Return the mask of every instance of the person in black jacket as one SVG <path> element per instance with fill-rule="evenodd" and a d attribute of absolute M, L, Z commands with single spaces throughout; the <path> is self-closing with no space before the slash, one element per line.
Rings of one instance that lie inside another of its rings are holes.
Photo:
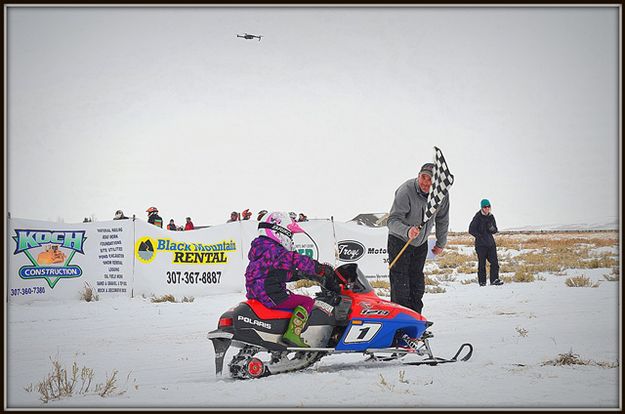
<path fill-rule="evenodd" d="M 469 227 L 469 233 L 475 237 L 475 247 L 478 258 L 478 281 L 480 286 L 486 286 L 486 261 L 490 262 L 490 285 L 501 285 L 504 283 L 498 278 L 499 268 L 496 245 L 493 235 L 497 233 L 498 231 L 495 219 L 491 212 L 491 205 L 488 199 L 483 199 L 480 204 L 481 208 L 475 215 L 472 220 Z"/>

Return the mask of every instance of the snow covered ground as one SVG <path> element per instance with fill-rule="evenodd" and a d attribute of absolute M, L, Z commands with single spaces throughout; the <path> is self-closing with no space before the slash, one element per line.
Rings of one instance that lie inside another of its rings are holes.
<path fill-rule="evenodd" d="M 221 312 L 244 299 L 243 293 L 197 298 L 191 303 L 154 303 L 142 298 L 107 299 L 96 302 L 72 301 L 8 305 L 6 325 L 6 407 L 11 408 L 192 408 L 207 409 L 230 408 L 405 408 L 410 409 L 433 408 L 469 409 L 474 408 L 621 408 L 620 325 L 620 281 L 606 281 L 611 269 L 568 270 L 567 275 L 541 274 L 545 279 L 530 283 L 510 283 L 496 287 L 461 284 L 459 280 L 444 283 L 445 294 L 426 294 L 423 314 L 434 323 L 431 344 L 436 355 L 450 358 L 462 342 L 471 342 L 475 349 L 471 361 L 435 366 L 402 366 L 400 362 L 366 362 L 360 353 L 327 356 L 303 371 L 244 381 L 214 376 L 214 349 L 205 334 L 215 328 Z M 112 395 L 102 397 L 92 392 L 45 403 L 40 400 L 35 386 L 52 370 L 51 358 L 69 369 L 73 362 L 94 370 L 93 383 L 102 383 L 117 369 L 117 388 Z M 596 365 L 542 365 L 547 361 L 569 352 L 598 363 L 619 363 L 619 367 L 607 368 Z M 573 288 L 565 286 L 565 278 L 581 274 L 599 283 L 599 287 Z"/>

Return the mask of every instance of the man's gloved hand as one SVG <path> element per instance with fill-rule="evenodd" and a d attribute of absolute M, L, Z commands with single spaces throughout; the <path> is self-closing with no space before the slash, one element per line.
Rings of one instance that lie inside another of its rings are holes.
<path fill-rule="evenodd" d="M 490 225 L 488 229 L 490 233 L 494 234 L 495 232 L 496 234 L 497 230 L 495 226 L 491 225 Z"/>

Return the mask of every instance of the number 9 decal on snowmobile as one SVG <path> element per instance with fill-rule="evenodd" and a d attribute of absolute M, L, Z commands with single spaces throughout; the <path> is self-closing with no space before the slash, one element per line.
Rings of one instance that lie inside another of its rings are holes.
<path fill-rule="evenodd" d="M 323 286 L 316 296 L 315 305 L 306 324 L 302 330 L 301 337 L 309 347 L 297 348 L 283 342 L 282 338 L 291 317 L 291 312 L 267 308 L 256 300 L 247 300 L 225 312 L 219 319 L 217 329 L 208 333 L 207 338 L 211 340 L 215 351 L 216 374 L 222 374 L 224 359 L 230 346 L 240 348 L 228 365 L 231 377 L 243 379 L 264 377 L 268 375 L 301 370 L 313 364 L 325 355 L 348 352 L 361 352 L 370 359 L 381 361 L 400 359 L 402 363 L 410 365 L 427 365 L 469 360 L 474 349 L 470 343 L 462 344 L 454 357 L 447 359 L 433 356 L 428 340 L 434 336 L 428 329 L 433 323 L 414 311 L 378 297 L 364 275 L 355 263 L 343 265 L 335 269 L 336 283 L 340 288 L 339 292 L 330 291 Z M 411 361 L 410 357 L 425 356 L 425 359 Z"/>

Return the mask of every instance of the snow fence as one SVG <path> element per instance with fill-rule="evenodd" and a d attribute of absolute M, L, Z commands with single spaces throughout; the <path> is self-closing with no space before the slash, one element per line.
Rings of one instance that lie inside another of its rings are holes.
<path fill-rule="evenodd" d="M 160 296 L 171 293 L 175 298 L 204 296 L 244 291 L 244 273 L 248 263 L 247 257 L 251 241 L 257 236 L 257 222 L 252 220 L 229 223 L 191 231 L 167 231 L 137 219 L 71 224 L 9 218 L 8 223 L 8 284 L 7 301 L 24 303 L 35 300 L 78 299 L 89 285 L 100 298 L 116 296 Z M 357 263 L 367 276 L 388 277 L 387 228 L 373 228 L 350 223 L 335 222 L 329 219 L 317 219 L 299 223 L 307 234 L 296 234 L 294 238 L 296 250 L 317 260 L 337 266 L 347 263 Z"/>

